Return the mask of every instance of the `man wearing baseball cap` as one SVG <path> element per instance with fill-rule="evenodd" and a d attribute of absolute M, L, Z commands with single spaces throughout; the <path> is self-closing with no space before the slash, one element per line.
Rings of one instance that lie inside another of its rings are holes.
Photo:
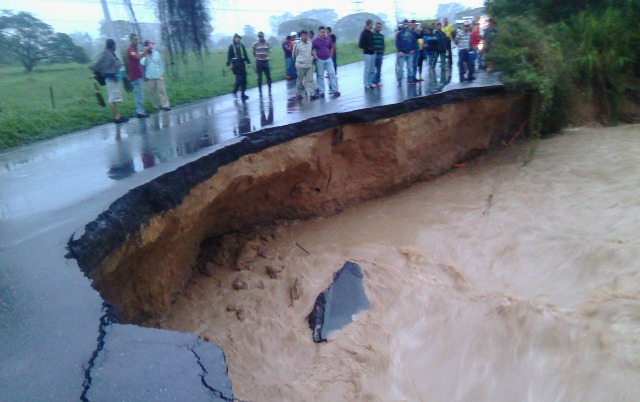
<path fill-rule="evenodd" d="M 253 54 L 256 61 L 256 65 L 255 70 L 257 74 L 257 83 L 260 95 L 262 94 L 262 76 L 264 71 L 266 78 L 269 94 L 271 94 L 271 86 L 272 82 L 270 73 L 269 58 L 270 46 L 269 42 L 265 40 L 263 31 L 258 32 L 258 41 L 253 44 Z"/>
<path fill-rule="evenodd" d="M 166 111 L 171 110 L 169 100 L 167 94 L 163 77 L 164 71 L 164 65 L 159 51 L 153 49 L 154 42 L 147 40 L 144 43 L 144 47 L 148 50 L 148 54 L 139 61 L 144 68 L 146 86 L 152 106 L 156 110 L 161 109 Z"/>
<path fill-rule="evenodd" d="M 233 43 L 229 46 L 228 53 L 227 62 L 226 64 L 229 70 L 231 70 L 235 76 L 235 82 L 233 92 L 235 97 L 239 88 L 241 91 L 241 97 L 243 101 L 248 99 L 248 97 L 245 93 L 246 89 L 247 79 L 246 66 L 250 67 L 251 66 L 246 49 L 243 44 L 240 43 L 241 37 L 236 33 L 233 38 Z"/>
<path fill-rule="evenodd" d="M 460 79 L 461 82 L 465 80 L 465 74 L 468 70 L 468 80 L 470 81 L 474 80 L 475 67 L 471 57 L 471 38 L 470 23 L 465 21 L 463 30 L 455 36 L 455 42 L 458 47 L 458 64 Z M 466 69 L 464 68 L 466 63 Z"/>

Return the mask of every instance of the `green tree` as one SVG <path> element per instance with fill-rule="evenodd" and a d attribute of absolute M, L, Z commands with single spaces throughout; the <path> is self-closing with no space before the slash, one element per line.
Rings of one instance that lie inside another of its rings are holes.
<path fill-rule="evenodd" d="M 326 26 L 331 26 L 335 24 L 338 20 L 338 16 L 334 9 L 314 9 L 310 10 L 303 12 L 294 18 L 300 19 L 298 18 L 310 18 L 318 20 L 322 22 Z"/>
<path fill-rule="evenodd" d="M 301 19 L 294 19 L 286 21 L 280 24 L 278 28 L 278 35 L 285 36 L 292 32 L 298 32 L 301 30 L 312 30 L 316 32 L 319 26 L 323 25 L 323 23 L 317 19 L 307 18 L 303 18 Z"/>
<path fill-rule="evenodd" d="M 51 56 L 50 59 L 51 63 L 62 63 L 75 62 L 85 64 L 89 62 L 89 57 L 83 48 L 74 44 L 70 36 L 64 33 L 56 33 L 51 38 L 48 44 L 49 51 Z"/>
<path fill-rule="evenodd" d="M 15 14 L 11 11 L 5 10 L 0 18 L 0 44 L 9 51 L 15 54 L 20 63 L 23 65 L 27 72 L 31 72 L 36 65 L 41 61 L 50 58 L 50 52 L 48 46 L 50 40 L 54 34 L 53 28 L 49 25 L 36 18 L 32 14 L 25 12 L 20 12 Z"/>
<path fill-rule="evenodd" d="M 247 40 L 252 41 L 256 39 L 256 35 L 257 35 L 255 28 L 249 25 L 245 25 L 243 29 L 243 37 Z"/>
<path fill-rule="evenodd" d="M 377 15 L 369 13 L 362 12 L 348 15 L 339 20 L 335 25 L 334 33 L 340 41 L 356 41 L 359 39 L 360 35 L 364 28 L 367 19 L 371 19 L 375 22 L 382 21 L 384 20 Z M 383 34 L 388 37 L 392 34 L 388 26 L 384 25 L 383 30 Z"/>
<path fill-rule="evenodd" d="M 539 131 L 543 134 L 558 129 L 570 109 L 568 94 L 575 93 L 577 88 L 587 89 L 595 104 L 600 107 L 600 117 L 611 122 L 617 121 L 620 103 L 625 99 L 625 92 L 636 91 L 632 75 L 640 76 L 640 33 L 634 28 L 640 18 L 640 2 L 636 0 L 579 0 L 571 2 L 552 0 L 496 0 L 488 4 L 488 12 L 498 19 L 498 37 L 488 56 L 502 73 L 503 82 L 510 87 L 528 87 L 534 91 L 539 102 Z"/>
<path fill-rule="evenodd" d="M 84 32 L 75 32 L 70 34 L 69 34 L 74 44 L 83 48 L 85 52 L 89 57 L 93 57 L 100 51 L 102 51 L 102 46 L 96 48 L 96 43 L 94 39 L 88 33 Z M 102 45 L 104 44 L 104 40 L 99 40 Z"/>
<path fill-rule="evenodd" d="M 622 98 L 627 80 L 631 73 L 635 56 L 638 50 L 632 47 L 633 37 L 627 33 L 629 27 L 624 24 L 625 18 L 620 10 L 609 8 L 601 13 L 582 12 L 572 18 L 566 23 L 561 24 L 562 32 L 569 38 L 574 38 L 569 45 L 574 49 L 572 61 L 577 72 L 579 80 L 591 86 L 593 94 L 603 108 L 605 116 L 613 121 L 617 119 L 619 103 Z"/>
<path fill-rule="evenodd" d="M 269 18 L 269 22 L 271 29 L 272 32 L 280 34 L 279 33 L 279 26 L 283 23 L 289 20 L 293 19 L 293 15 L 291 13 L 287 12 L 286 13 L 279 15 L 274 15 Z"/>
<path fill-rule="evenodd" d="M 187 61 L 187 52 L 194 52 L 199 58 L 207 48 L 207 41 L 213 31 L 211 24 L 211 18 L 206 1 L 200 0 L 155 0 L 157 15 L 160 22 L 162 41 L 169 54 L 169 59 L 172 65 L 176 55 L 180 55 L 185 64 Z"/>
<path fill-rule="evenodd" d="M 557 0 L 495 0 L 487 3 L 487 9 L 488 13 L 498 18 L 510 16 L 515 16 L 527 14 L 538 18 L 543 22 L 550 23 L 563 21 L 574 16 L 583 11 L 599 12 L 605 10 L 609 7 L 619 7 L 625 3 L 637 2 L 637 0 L 575 0 L 571 1 Z"/>

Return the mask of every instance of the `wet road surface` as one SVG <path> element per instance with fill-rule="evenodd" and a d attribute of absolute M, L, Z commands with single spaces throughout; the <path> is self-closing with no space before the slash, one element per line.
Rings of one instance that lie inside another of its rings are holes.
<path fill-rule="evenodd" d="M 294 100 L 294 83 L 274 82 L 272 95 L 260 98 L 256 88 L 247 92 L 250 98 L 245 104 L 229 95 L 190 104 L 140 120 L 134 119 L 123 125 L 108 124 L 43 142 L 14 149 L 0 154 L 0 335 L 0 388 L 6 400 L 76 400 L 86 388 L 87 363 L 98 346 L 102 301 L 73 260 L 64 259 L 66 242 L 72 234 L 80 235 L 85 224 L 93 220 L 115 200 L 133 188 L 238 139 L 242 134 L 269 126 L 282 126 L 316 116 L 395 103 L 417 96 L 464 87 L 497 85 L 497 76 L 480 74 L 474 83 L 456 83 L 457 73 L 454 66 L 453 77 L 441 74 L 440 69 L 419 85 L 397 84 L 394 77 L 395 58 L 392 54 L 383 62 L 383 88 L 367 92 L 362 86 L 362 62 L 341 67 L 339 72 L 340 98 L 328 98 L 311 103 Z M 158 344 L 144 359 L 137 355 L 135 361 L 125 360 L 125 366 L 133 372 L 140 372 L 158 365 L 166 345 Z M 150 389 L 144 384 L 137 384 L 137 388 L 129 390 L 129 395 L 161 395 L 156 388 Z M 175 364 L 175 373 L 165 370 L 156 381 L 173 382 L 185 363 Z M 192 378 L 193 383 L 180 378 L 180 386 L 188 393 L 189 387 L 202 386 L 200 378 Z M 149 337 L 148 331 L 131 337 Z"/>

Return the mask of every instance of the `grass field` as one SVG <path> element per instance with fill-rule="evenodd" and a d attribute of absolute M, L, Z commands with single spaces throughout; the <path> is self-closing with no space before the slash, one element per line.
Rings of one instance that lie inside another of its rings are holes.
<path fill-rule="evenodd" d="M 27 75 L 22 67 L 8 67 L 0 68 L 0 150 L 49 138 L 73 131 L 87 128 L 112 121 L 113 117 L 109 109 L 98 106 L 94 90 L 94 79 L 87 65 L 72 64 L 41 65 Z M 229 93 L 233 89 L 234 77 L 225 67 L 226 52 L 216 51 L 204 56 L 200 61 L 193 56 L 187 64 L 176 64 L 174 70 L 168 69 L 165 75 L 167 90 L 172 106 Z M 339 43 L 338 64 L 342 65 L 362 60 L 362 53 L 355 43 Z M 276 81 L 284 79 L 284 61 L 280 49 L 273 49 L 271 60 L 272 79 Z M 134 112 L 133 94 L 125 94 L 125 101 L 119 105 L 121 113 L 125 116 L 132 116 Z M 256 86 L 256 74 L 249 72 L 248 77 L 248 87 Z M 393 45 L 389 42 L 386 49 L 393 52 Z M 151 106 L 147 99 L 146 109 L 151 111 Z M 106 91 L 104 87 L 100 88 L 106 99 Z"/>

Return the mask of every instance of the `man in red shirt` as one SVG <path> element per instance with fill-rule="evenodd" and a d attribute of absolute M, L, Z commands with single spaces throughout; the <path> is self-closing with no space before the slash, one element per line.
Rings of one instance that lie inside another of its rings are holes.
<path fill-rule="evenodd" d="M 474 22 L 474 28 L 471 34 L 470 43 L 471 48 L 470 57 L 470 62 L 475 64 L 476 58 L 477 60 L 479 50 L 479 46 L 481 39 L 479 24 Z"/>
<path fill-rule="evenodd" d="M 144 108 L 144 75 L 140 60 L 142 58 L 149 54 L 149 48 L 145 48 L 143 52 L 138 52 L 139 37 L 135 34 L 130 34 L 130 44 L 127 50 L 128 77 L 132 84 L 134 89 L 134 94 L 136 114 L 137 118 L 142 118 L 149 117 Z"/>

